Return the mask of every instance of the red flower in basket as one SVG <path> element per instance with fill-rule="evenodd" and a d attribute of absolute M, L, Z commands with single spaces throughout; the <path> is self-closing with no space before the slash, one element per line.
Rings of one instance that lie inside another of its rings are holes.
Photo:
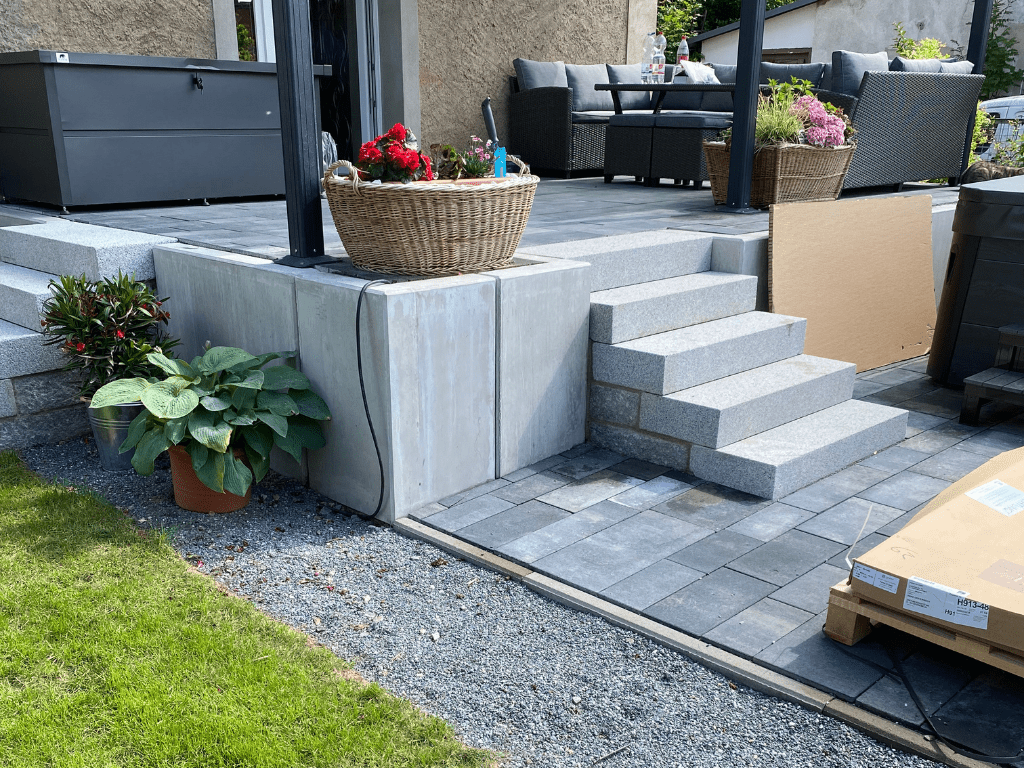
<path fill-rule="evenodd" d="M 428 157 L 406 143 L 415 139 L 402 124 L 395 124 L 388 132 L 361 146 L 356 167 L 362 179 L 406 183 L 422 179 L 432 180 L 434 178 Z"/>
<path fill-rule="evenodd" d="M 408 134 L 406 128 L 402 125 L 396 123 L 386 134 L 387 138 L 397 142 L 405 142 Z"/>

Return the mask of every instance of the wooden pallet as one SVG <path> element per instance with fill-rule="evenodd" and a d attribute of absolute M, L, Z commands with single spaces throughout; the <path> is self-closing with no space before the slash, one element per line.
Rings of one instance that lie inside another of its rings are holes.
<path fill-rule="evenodd" d="M 882 624 L 959 653 L 1017 676 L 1024 677 L 1024 655 L 1007 649 L 989 644 L 970 636 L 928 622 L 891 608 L 872 603 L 853 594 L 850 587 L 845 581 L 831 588 L 826 622 L 824 630 L 829 637 L 848 646 L 854 645 L 870 633 L 874 624 Z"/>

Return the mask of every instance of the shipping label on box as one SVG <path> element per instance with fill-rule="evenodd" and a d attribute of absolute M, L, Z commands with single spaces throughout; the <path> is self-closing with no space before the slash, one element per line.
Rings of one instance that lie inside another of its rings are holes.
<path fill-rule="evenodd" d="M 959 625 L 972 627 L 978 629 L 988 629 L 989 605 L 969 599 L 968 592 L 916 577 L 911 577 L 908 582 L 903 605 L 904 610 L 911 611 Z"/>

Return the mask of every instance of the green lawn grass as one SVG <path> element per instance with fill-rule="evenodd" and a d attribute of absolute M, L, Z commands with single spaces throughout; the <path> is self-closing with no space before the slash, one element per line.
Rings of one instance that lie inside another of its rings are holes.
<path fill-rule="evenodd" d="M 304 635 L 269 619 L 243 600 L 221 593 L 210 579 L 191 571 L 162 538 L 140 532 L 119 511 L 94 496 L 38 480 L 9 452 L 0 454 L 0 766 L 39 767 L 116 766 L 288 766 L 480 766 L 489 763 L 489 754 L 460 745 L 445 722 L 425 715 L 376 686 L 343 678 L 344 663 L 325 649 L 312 647 Z"/>

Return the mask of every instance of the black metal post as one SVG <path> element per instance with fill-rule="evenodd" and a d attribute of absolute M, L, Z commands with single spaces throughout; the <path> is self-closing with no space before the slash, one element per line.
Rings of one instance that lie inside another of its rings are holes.
<path fill-rule="evenodd" d="M 973 74 L 982 74 L 983 72 L 993 4 L 993 0 L 975 0 L 971 29 L 966 59 L 974 64 Z M 975 120 L 975 113 L 969 120 L 961 166 L 961 176 L 969 165 Z"/>
<path fill-rule="evenodd" d="M 290 254 L 278 262 L 286 266 L 309 267 L 325 261 L 320 188 L 320 130 L 317 120 L 315 81 L 313 71 L 310 14 L 308 0 L 272 0 L 285 179 L 286 200 L 289 234 Z"/>
<path fill-rule="evenodd" d="M 734 105 L 728 189 L 726 207 L 734 212 L 742 213 L 751 212 L 750 201 L 754 147 L 754 135 L 765 17 L 765 0 L 742 0 L 738 44 L 736 89 L 734 95 Z"/>

